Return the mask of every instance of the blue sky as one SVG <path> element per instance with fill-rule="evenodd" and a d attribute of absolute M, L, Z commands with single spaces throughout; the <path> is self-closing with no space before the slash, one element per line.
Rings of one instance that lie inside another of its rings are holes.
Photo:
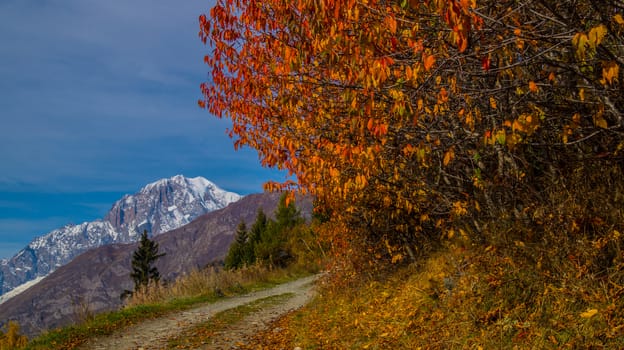
<path fill-rule="evenodd" d="M 225 189 L 244 194 L 262 191 L 262 183 L 270 179 L 283 180 L 284 174 L 261 168 L 255 150 L 234 151 L 231 139 L 224 133 L 230 122 L 217 119 L 197 107 L 196 101 L 200 96 L 199 84 L 209 76 L 202 57 L 209 51 L 198 38 L 198 16 L 209 11 L 213 1 L 185 0 L 181 1 L 149 0 L 2 0 L 0 7 L 0 259 L 11 256 L 37 236 L 68 223 L 80 223 L 102 217 L 114 201 L 126 193 L 133 193 L 149 182 L 179 174 L 191 177 L 204 176 Z"/>

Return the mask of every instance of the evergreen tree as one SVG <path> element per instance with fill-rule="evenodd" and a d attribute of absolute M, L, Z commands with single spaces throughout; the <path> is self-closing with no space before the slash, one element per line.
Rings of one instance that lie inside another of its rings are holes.
<path fill-rule="evenodd" d="M 228 269 L 234 269 L 259 262 L 269 265 L 284 267 L 292 261 L 292 254 L 289 244 L 289 236 L 297 226 L 303 224 L 305 220 L 301 216 L 299 211 L 293 202 L 286 204 L 286 196 L 282 196 L 275 212 L 275 220 L 268 219 L 261 207 L 259 208 L 255 221 L 248 232 L 244 221 L 239 224 L 234 242 L 231 245 L 225 260 L 225 267 Z"/>
<path fill-rule="evenodd" d="M 236 269 L 241 267 L 249 262 L 246 252 L 248 249 L 249 244 L 248 240 L 249 236 L 245 222 L 241 221 L 238 226 L 237 231 L 234 242 L 230 246 L 229 250 L 224 263 L 226 269 Z"/>
<path fill-rule="evenodd" d="M 269 221 L 262 208 L 259 208 L 254 224 L 252 225 L 249 240 L 252 247 L 260 241 L 264 231 L 266 230 Z"/>
<path fill-rule="evenodd" d="M 278 206 L 275 213 L 275 224 L 281 231 L 292 228 L 303 221 L 303 219 L 300 214 L 300 211 L 295 207 L 294 201 L 290 201 L 287 205 L 287 196 L 285 193 L 280 199 Z"/>
<path fill-rule="evenodd" d="M 133 255 L 132 264 L 132 271 L 131 276 L 135 285 L 135 291 L 142 287 L 144 287 L 148 285 L 150 281 L 158 282 L 160 278 L 160 275 L 157 269 L 153 264 L 157 259 L 165 255 L 164 253 L 158 254 L 158 243 L 148 238 L 146 229 L 144 231 L 140 240 L 139 245 Z"/>
<path fill-rule="evenodd" d="M 248 239 L 248 235 L 246 223 L 243 220 L 239 225 L 237 230 L 237 234 L 235 239 L 237 243 L 241 246 L 245 245 L 247 243 Z"/>
<path fill-rule="evenodd" d="M 283 195 L 275 212 L 275 221 L 271 220 L 267 223 L 261 233 L 260 239 L 254 248 L 256 259 L 275 266 L 283 267 L 287 265 L 293 256 L 288 247 L 288 236 L 294 227 L 304 221 L 293 202 L 287 204 L 286 195 Z"/>

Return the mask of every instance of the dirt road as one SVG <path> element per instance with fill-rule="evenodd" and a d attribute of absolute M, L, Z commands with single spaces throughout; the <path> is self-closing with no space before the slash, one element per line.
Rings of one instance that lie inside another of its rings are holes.
<path fill-rule="evenodd" d="M 237 343 L 244 342 L 245 338 L 262 329 L 267 324 L 281 315 L 304 305 L 313 296 L 313 283 L 319 276 L 309 276 L 268 289 L 237 297 L 230 298 L 196 308 L 165 316 L 166 317 L 146 321 L 109 336 L 92 339 L 79 349 L 108 350 L 112 349 L 129 350 L 167 349 L 167 340 L 200 323 L 206 321 L 217 313 L 250 303 L 263 298 L 290 293 L 291 297 L 278 304 L 254 313 L 245 318 L 244 324 L 233 325 L 227 330 L 228 334 L 222 334 L 211 341 L 205 348 L 210 349 L 235 349 Z"/>

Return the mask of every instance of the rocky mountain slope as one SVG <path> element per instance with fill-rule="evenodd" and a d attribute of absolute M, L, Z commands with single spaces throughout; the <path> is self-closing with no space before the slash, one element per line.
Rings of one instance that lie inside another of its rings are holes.
<path fill-rule="evenodd" d="M 103 219 L 76 225 L 67 225 L 35 239 L 23 249 L 10 259 L 0 262 L 0 296 L 31 280 L 45 276 L 66 264 L 80 254 L 90 249 L 113 243 L 127 243 L 137 241 L 144 228 L 154 236 L 185 225 L 201 215 L 224 207 L 240 199 L 240 195 L 222 190 L 213 183 L 201 177 L 189 178 L 179 175 L 171 178 L 163 179 L 149 184 L 133 195 L 126 195 L 115 203 Z"/>
<path fill-rule="evenodd" d="M 37 334 L 44 330 L 76 322 L 85 306 L 92 312 L 98 312 L 114 308 L 122 305 L 119 296 L 124 289 L 133 289 L 133 283 L 129 276 L 131 268 L 131 257 L 138 244 L 113 244 L 90 250 L 54 272 L 32 287 L 3 303 L 0 307 L 0 321 L 9 319 L 18 321 L 25 333 L 30 335 Z M 155 240 L 166 255 L 158 260 L 156 265 L 164 280 L 170 280 L 195 268 L 201 268 L 214 261 L 223 259 L 241 220 L 251 224 L 255 219 L 258 209 L 262 208 L 267 214 L 273 213 L 279 201 L 279 194 L 267 194 L 250 195 L 222 209 L 205 214 L 189 224 L 172 231 L 157 236 Z M 311 200 L 300 199 L 296 202 L 303 215 L 309 217 L 312 209 Z"/>

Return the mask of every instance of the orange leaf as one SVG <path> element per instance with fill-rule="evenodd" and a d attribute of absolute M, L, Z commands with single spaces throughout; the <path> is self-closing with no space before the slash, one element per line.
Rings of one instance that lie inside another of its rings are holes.
<path fill-rule="evenodd" d="M 453 148 L 451 148 L 444 154 L 443 163 L 444 166 L 447 166 L 454 157 L 454 152 Z"/>
<path fill-rule="evenodd" d="M 435 62 L 435 57 L 436 56 L 432 55 L 427 56 L 427 55 L 423 53 L 423 64 L 426 71 L 429 71 L 433 66 Z"/>
<path fill-rule="evenodd" d="M 372 131 L 374 126 L 374 123 L 373 118 L 369 118 L 367 125 L 367 129 L 370 131 Z"/>
<path fill-rule="evenodd" d="M 392 16 L 387 16 L 385 22 L 389 29 L 392 34 L 395 34 L 397 30 L 397 23 L 396 19 Z"/>
<path fill-rule="evenodd" d="M 497 107 L 497 102 L 495 98 L 494 97 L 490 97 L 489 101 L 490 103 L 490 105 L 492 109 L 496 109 Z"/>
<path fill-rule="evenodd" d="M 550 72 L 549 77 L 548 75 L 548 79 L 550 82 L 554 82 L 554 81 L 556 77 L 554 72 Z"/>
<path fill-rule="evenodd" d="M 534 81 L 530 81 L 529 84 L 529 90 L 534 93 L 538 91 L 538 87 L 536 83 Z"/>

